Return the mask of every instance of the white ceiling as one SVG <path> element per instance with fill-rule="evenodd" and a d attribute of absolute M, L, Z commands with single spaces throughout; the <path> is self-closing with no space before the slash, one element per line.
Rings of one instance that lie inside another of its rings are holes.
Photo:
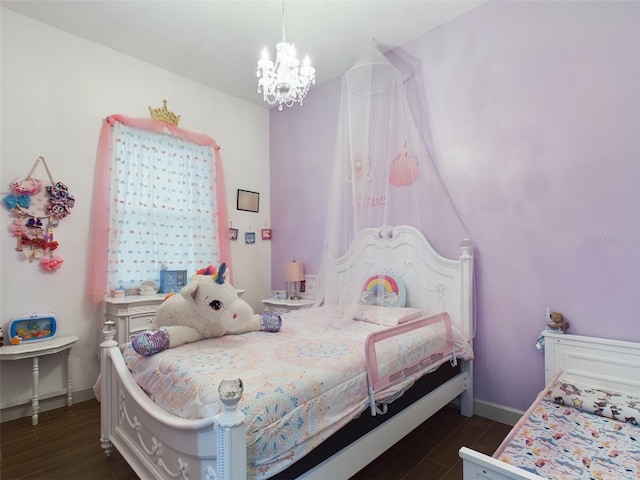
<path fill-rule="evenodd" d="M 36 1 L 16 0 L 1 0 L 2 7 L 160 67 L 258 105 L 267 107 L 256 91 L 256 63 L 264 46 L 268 46 L 273 59 L 276 44 L 282 37 L 282 2 L 278 0 L 244 1 L 136 0 L 75 0 L 71 1 L 53 0 Z M 428 0 L 414 1 L 392 0 L 351 0 L 333 1 L 311 0 L 287 0 L 285 7 L 287 41 L 295 44 L 300 58 L 308 53 L 316 70 L 317 84 L 334 79 L 350 68 L 371 45 L 373 39 L 383 45 L 400 45 L 441 24 L 482 4 L 488 0 Z"/>

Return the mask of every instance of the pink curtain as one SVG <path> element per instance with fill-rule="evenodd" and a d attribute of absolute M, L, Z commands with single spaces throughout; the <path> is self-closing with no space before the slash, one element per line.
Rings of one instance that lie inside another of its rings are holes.
<path fill-rule="evenodd" d="M 94 185 L 94 191 L 91 220 L 89 269 L 88 273 L 87 292 L 94 305 L 100 304 L 107 297 L 107 264 L 108 260 L 110 211 L 109 194 L 112 148 L 112 126 L 118 122 L 133 128 L 159 133 L 169 133 L 201 146 L 211 146 L 215 151 L 216 185 L 216 201 L 218 209 L 216 213 L 219 233 L 218 237 L 220 257 L 227 265 L 230 271 L 229 281 L 233 283 L 233 271 L 229 238 L 227 234 L 228 218 L 224 176 L 219 147 L 214 139 L 206 135 L 188 131 L 153 119 L 131 118 L 123 115 L 115 114 L 104 119 L 99 139 Z"/>

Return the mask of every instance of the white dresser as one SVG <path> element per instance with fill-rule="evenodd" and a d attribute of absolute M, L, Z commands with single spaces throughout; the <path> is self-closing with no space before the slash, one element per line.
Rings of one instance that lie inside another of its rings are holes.
<path fill-rule="evenodd" d="M 163 301 L 165 294 L 158 294 L 146 296 L 140 295 L 128 296 L 117 298 L 110 297 L 106 299 L 106 311 L 107 319 L 113 321 L 116 326 L 116 335 L 115 339 L 121 344 L 128 342 L 137 334 L 144 330 L 156 328 L 155 319 L 155 315 L 157 308 Z"/>

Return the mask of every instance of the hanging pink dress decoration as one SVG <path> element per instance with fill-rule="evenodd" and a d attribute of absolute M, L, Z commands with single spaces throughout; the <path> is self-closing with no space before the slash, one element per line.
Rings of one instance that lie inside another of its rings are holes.
<path fill-rule="evenodd" d="M 390 183 L 395 186 L 406 186 L 410 185 L 418 179 L 420 175 L 418 164 L 417 157 L 409 154 L 405 143 L 401 148 L 401 152 L 393 161 L 390 168 L 389 177 Z"/>

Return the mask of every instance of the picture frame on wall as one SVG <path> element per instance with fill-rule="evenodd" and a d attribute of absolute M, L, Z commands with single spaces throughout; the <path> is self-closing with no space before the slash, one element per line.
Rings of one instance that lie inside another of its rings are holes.
<path fill-rule="evenodd" d="M 255 234 L 255 232 L 246 232 L 245 235 L 245 244 L 255 244 L 256 239 Z"/>
<path fill-rule="evenodd" d="M 304 275 L 304 282 L 300 282 L 304 284 L 304 298 L 311 299 L 315 299 L 318 293 L 318 275 Z"/>
<path fill-rule="evenodd" d="M 260 194 L 256 192 L 239 189 L 237 191 L 237 210 L 259 213 L 259 198 Z"/>
<path fill-rule="evenodd" d="M 236 241 L 238 238 L 238 229 L 233 228 L 229 228 L 229 240 Z"/>
<path fill-rule="evenodd" d="M 261 239 L 264 240 L 271 240 L 272 236 L 272 230 L 266 228 L 261 230 Z"/>

